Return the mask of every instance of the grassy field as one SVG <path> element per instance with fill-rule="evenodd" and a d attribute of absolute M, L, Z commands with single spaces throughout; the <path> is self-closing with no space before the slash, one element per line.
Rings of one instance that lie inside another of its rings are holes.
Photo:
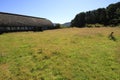
<path fill-rule="evenodd" d="M 109 28 L 70 28 L 53 30 L 49 30 L 41 32 L 23 32 L 5 33 L 1 35 L 0 36 L 0 80 L 120 80 L 120 28 L 111 28 L 107 27 Z M 113 31 L 116 39 L 116 41 L 115 41 L 108 39 L 108 35 Z"/>

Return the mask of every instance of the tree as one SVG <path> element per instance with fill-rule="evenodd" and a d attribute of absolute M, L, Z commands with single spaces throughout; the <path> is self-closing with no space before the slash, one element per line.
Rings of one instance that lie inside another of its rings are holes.
<path fill-rule="evenodd" d="M 77 15 L 76 16 L 72 21 L 71 24 L 73 26 L 80 27 L 84 27 L 85 25 L 85 13 L 83 12 Z"/>
<path fill-rule="evenodd" d="M 98 17 L 97 23 L 102 24 L 106 24 L 107 19 L 106 15 L 106 11 L 105 8 L 100 8 L 96 10 L 98 14 L 97 15 L 96 17 Z"/>
<path fill-rule="evenodd" d="M 82 12 L 76 15 L 75 17 L 71 22 L 71 26 L 82 27 L 84 27 L 86 23 L 87 24 L 97 24 L 97 23 L 105 25 L 116 25 L 120 23 L 120 2 L 119 2 L 115 4 L 111 4 L 106 8 L 98 8 L 97 10 L 89 11 L 85 12 L 87 13 Z"/>
<path fill-rule="evenodd" d="M 56 24 L 55 25 L 55 29 L 59 29 L 60 28 L 60 24 L 58 23 Z"/>
<path fill-rule="evenodd" d="M 106 9 L 107 13 L 108 24 L 113 24 L 114 25 L 113 21 L 115 21 L 115 23 L 116 25 L 116 22 L 119 22 L 120 12 L 120 2 L 117 2 L 119 3 L 109 5 Z M 117 23 L 117 25 L 118 24 L 120 23 Z M 119 21 L 117 21 L 117 20 L 118 20 Z"/>

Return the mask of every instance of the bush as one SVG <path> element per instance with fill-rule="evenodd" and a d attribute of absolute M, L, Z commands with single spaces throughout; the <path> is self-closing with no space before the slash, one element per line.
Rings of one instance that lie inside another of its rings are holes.
<path fill-rule="evenodd" d="M 55 29 L 59 29 L 60 28 L 60 24 L 55 24 Z"/>
<path fill-rule="evenodd" d="M 96 23 L 98 24 L 86 24 L 86 27 L 90 28 L 99 27 L 103 27 L 105 25 L 100 24 Z"/>

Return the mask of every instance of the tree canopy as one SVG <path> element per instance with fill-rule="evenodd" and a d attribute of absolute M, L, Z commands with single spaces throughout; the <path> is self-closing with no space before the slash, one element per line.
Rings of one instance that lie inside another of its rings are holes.
<path fill-rule="evenodd" d="M 96 10 L 89 11 L 85 12 L 82 12 L 76 15 L 75 17 L 71 22 L 71 26 L 74 27 L 72 26 L 80 27 L 84 27 L 86 23 L 87 24 L 96 24 L 111 25 L 116 25 L 120 24 L 120 2 L 114 4 L 110 4 L 108 7 L 104 8 L 100 8 Z"/>

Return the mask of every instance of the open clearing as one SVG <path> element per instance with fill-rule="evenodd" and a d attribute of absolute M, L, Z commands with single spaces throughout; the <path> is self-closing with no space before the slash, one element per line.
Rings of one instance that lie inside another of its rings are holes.
<path fill-rule="evenodd" d="M 107 27 L 109 28 L 70 28 L 53 30 L 49 30 L 41 32 L 23 32 L 5 33 L 1 35 L 0 36 L 0 80 L 120 80 L 120 28 L 111 28 Z M 113 41 L 109 39 L 108 40 L 108 36 L 113 30 L 114 34 L 114 35 L 117 40 L 118 41 Z"/>

